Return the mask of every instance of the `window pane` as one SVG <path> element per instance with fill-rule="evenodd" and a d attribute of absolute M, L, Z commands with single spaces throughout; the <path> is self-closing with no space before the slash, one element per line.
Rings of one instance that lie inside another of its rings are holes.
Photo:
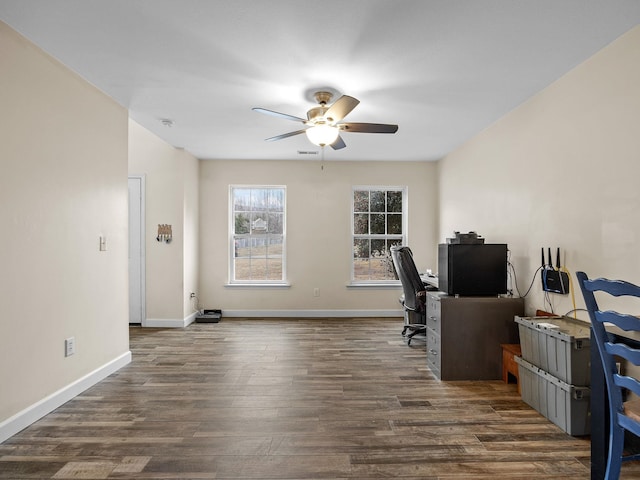
<path fill-rule="evenodd" d="M 268 216 L 268 223 L 267 228 L 269 233 L 276 234 L 283 234 L 283 213 L 270 213 Z"/>
<path fill-rule="evenodd" d="M 266 278 L 267 268 L 267 258 L 252 258 L 251 263 L 251 269 L 250 280 L 260 280 Z"/>
<path fill-rule="evenodd" d="M 370 212 L 385 212 L 385 191 L 371 191 L 371 205 Z"/>
<path fill-rule="evenodd" d="M 283 271 L 282 267 L 282 258 L 267 258 L 267 280 L 281 280 Z"/>
<path fill-rule="evenodd" d="M 267 213 L 253 213 L 251 216 L 251 234 L 263 234 L 267 233 Z"/>
<path fill-rule="evenodd" d="M 395 212 L 402 213 L 402 191 L 387 191 L 387 212 Z"/>
<path fill-rule="evenodd" d="M 386 239 L 371 239 L 371 257 L 384 257 L 386 252 Z"/>
<path fill-rule="evenodd" d="M 359 234 L 369 234 L 369 215 L 365 213 L 366 214 L 354 214 L 354 234 L 358 235 Z"/>
<path fill-rule="evenodd" d="M 235 239 L 235 257 L 249 257 L 249 246 L 248 239 L 240 237 Z"/>
<path fill-rule="evenodd" d="M 268 190 L 259 188 L 257 189 L 251 189 L 251 205 L 253 210 L 262 211 L 266 209 L 268 204 L 268 200 L 269 194 Z"/>
<path fill-rule="evenodd" d="M 354 259 L 354 280 L 369 280 L 370 278 L 369 259 Z"/>
<path fill-rule="evenodd" d="M 369 191 L 359 190 L 354 192 L 354 212 L 369 212 Z"/>
<path fill-rule="evenodd" d="M 394 277 L 389 275 L 387 259 L 384 256 L 379 258 L 372 258 L 370 261 L 370 280 L 378 280 L 393 279 Z"/>
<path fill-rule="evenodd" d="M 264 246 L 263 239 L 257 238 L 253 236 L 249 238 L 249 256 L 253 258 L 255 257 L 259 257 L 264 255 Z"/>
<path fill-rule="evenodd" d="M 246 211 L 250 210 L 251 200 L 251 190 L 243 188 L 237 188 L 233 190 L 234 204 L 234 209 L 237 211 Z"/>
<path fill-rule="evenodd" d="M 284 212 L 284 191 L 281 189 L 269 189 L 269 208 L 271 211 Z"/>
<path fill-rule="evenodd" d="M 367 258 L 370 256 L 369 243 L 369 239 L 354 239 L 354 258 Z"/>
<path fill-rule="evenodd" d="M 249 215 L 245 213 L 236 213 L 235 215 L 234 228 L 234 234 L 244 234 L 249 233 L 250 229 L 250 222 Z"/>
<path fill-rule="evenodd" d="M 385 214 L 371 214 L 371 224 L 370 228 L 371 230 L 370 232 L 372 235 L 377 234 L 385 235 Z"/>
<path fill-rule="evenodd" d="M 387 217 L 387 234 L 391 235 L 395 235 L 402 234 L 402 214 L 388 214 Z"/>
<path fill-rule="evenodd" d="M 235 280 L 250 280 L 250 274 L 251 270 L 250 267 L 251 263 L 249 258 L 236 258 L 234 263 L 235 263 L 234 269 L 235 273 Z"/>
<path fill-rule="evenodd" d="M 269 236 L 268 255 L 270 257 L 281 257 L 283 253 L 283 236 Z"/>

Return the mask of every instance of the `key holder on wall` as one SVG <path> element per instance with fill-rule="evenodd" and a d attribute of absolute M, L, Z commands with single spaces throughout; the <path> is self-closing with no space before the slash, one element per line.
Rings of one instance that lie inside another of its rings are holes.
<path fill-rule="evenodd" d="M 168 224 L 158 224 L 158 231 L 156 239 L 159 242 L 164 242 L 168 244 L 172 241 L 172 226 Z"/>

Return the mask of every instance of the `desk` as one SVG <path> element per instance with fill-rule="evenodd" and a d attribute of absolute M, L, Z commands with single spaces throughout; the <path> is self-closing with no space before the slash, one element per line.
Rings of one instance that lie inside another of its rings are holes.
<path fill-rule="evenodd" d="M 609 431 L 609 418 L 607 389 L 603 370 L 596 342 L 592 332 L 590 345 L 591 375 L 591 480 L 604 480 L 608 453 Z M 640 348 L 640 336 L 625 332 L 620 329 L 607 329 L 610 333 L 635 348 Z"/>
<path fill-rule="evenodd" d="M 438 277 L 433 275 L 425 274 L 421 274 L 420 277 L 423 283 L 423 284 L 438 288 Z"/>
<path fill-rule="evenodd" d="M 443 292 L 431 292 L 427 291 L 427 365 L 438 379 L 447 381 L 452 380 L 497 380 L 502 378 L 502 351 L 501 344 L 513 344 L 518 342 L 518 326 L 514 320 L 515 315 L 522 316 L 524 312 L 524 300 L 520 298 L 476 297 L 461 297 L 449 296 Z"/>

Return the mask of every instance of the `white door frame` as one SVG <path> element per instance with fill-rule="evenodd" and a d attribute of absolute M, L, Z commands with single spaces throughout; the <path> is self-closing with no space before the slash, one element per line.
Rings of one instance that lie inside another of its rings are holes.
<path fill-rule="evenodd" d="M 146 208 L 145 197 L 146 199 L 145 175 L 129 175 L 128 180 L 139 180 L 140 192 L 139 229 L 140 233 L 138 241 L 140 242 L 139 273 L 139 278 L 132 278 L 131 269 L 129 265 L 129 296 L 131 297 L 131 282 L 140 282 L 140 303 L 141 309 L 140 313 L 141 317 L 141 326 L 146 327 L 146 316 L 146 240 L 145 217 Z M 129 245 L 132 240 L 132 234 L 129 230 Z M 130 218 L 129 225 L 134 220 Z M 132 210 L 129 207 L 129 216 Z M 129 263 L 132 260 L 129 254 Z M 129 298 L 129 303 L 131 303 L 131 298 Z M 130 318 L 131 320 L 131 315 L 129 311 Z"/>

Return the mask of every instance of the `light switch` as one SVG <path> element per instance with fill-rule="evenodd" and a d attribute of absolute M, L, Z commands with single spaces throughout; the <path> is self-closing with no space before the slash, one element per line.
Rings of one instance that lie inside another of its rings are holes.
<path fill-rule="evenodd" d="M 105 251 L 107 250 L 106 237 L 104 236 L 100 236 L 99 241 L 99 250 L 101 251 Z"/>

